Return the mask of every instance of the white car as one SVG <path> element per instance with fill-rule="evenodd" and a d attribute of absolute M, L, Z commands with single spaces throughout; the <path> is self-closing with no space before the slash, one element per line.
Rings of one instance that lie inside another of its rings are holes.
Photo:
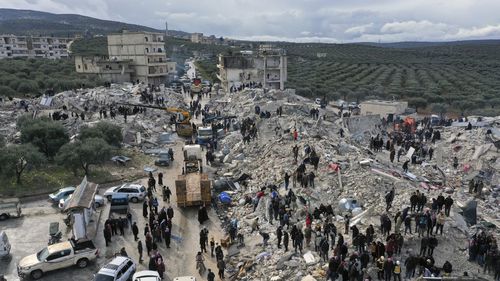
<path fill-rule="evenodd" d="M 161 281 L 161 279 L 159 274 L 157 271 L 145 270 L 143 271 L 137 272 L 133 275 L 132 280 L 133 281 Z"/>
<path fill-rule="evenodd" d="M 99 271 L 94 277 L 93 281 L 124 281 L 129 280 L 136 270 L 136 266 L 134 262 L 128 257 L 119 256 L 114 258 L 111 262 L 102 267 Z"/>
<path fill-rule="evenodd" d="M 139 184 L 124 183 L 123 185 L 110 188 L 104 193 L 104 197 L 105 197 L 110 201 L 113 194 L 127 194 L 130 201 L 136 203 L 140 201 L 138 200 L 143 200 L 146 196 L 146 188 Z"/>
<path fill-rule="evenodd" d="M 105 200 L 103 196 L 99 195 L 96 194 L 94 197 L 94 202 L 95 208 L 97 208 L 101 207 L 105 204 Z M 67 198 L 61 199 L 59 201 L 58 207 L 61 211 L 65 211 L 64 210 L 69 203 L 70 199 L 72 196 L 72 194 L 70 194 Z"/>

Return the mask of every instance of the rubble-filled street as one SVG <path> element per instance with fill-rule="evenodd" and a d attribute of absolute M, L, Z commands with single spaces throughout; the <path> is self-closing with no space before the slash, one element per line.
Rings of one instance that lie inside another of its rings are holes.
<path fill-rule="evenodd" d="M 46 116 L 62 124 L 75 137 L 83 127 L 107 120 L 122 127 L 123 148 L 150 155 L 159 155 L 170 148 L 175 152 L 168 167 L 155 167 L 152 159 L 142 171 L 132 171 L 124 164 L 119 173 L 144 172 L 137 183 L 149 188 L 145 201 L 130 204 L 131 222 L 136 222 L 139 232 L 135 240 L 131 226 L 126 226 L 124 235 L 112 235 L 109 247 L 105 238 L 108 226 L 117 227 L 106 217 L 113 204 L 108 202 L 94 214 L 87 231 L 99 252 L 96 262 L 86 269 L 69 269 L 45 273 L 42 280 L 61 280 L 65 278 L 88 280 L 123 248 L 137 265 L 137 270 L 150 269 L 165 272 L 166 281 L 178 276 L 191 275 L 206 281 L 208 271 L 197 271 L 197 252 L 201 251 L 205 266 L 213 271 L 217 280 L 361 280 L 385 279 L 416 280 L 421 277 L 448 276 L 457 278 L 445 280 L 492 280 L 500 268 L 497 244 L 499 221 L 499 175 L 500 171 L 498 117 L 430 126 L 430 120 L 421 115 L 414 126 L 399 128 L 377 116 L 340 117 L 340 110 L 330 105 L 323 107 L 290 91 L 246 89 L 229 93 L 214 89 L 197 101 L 197 96 L 161 88 L 154 92 L 133 84 L 113 84 L 107 87 L 59 93 L 42 104 L 33 99 L 26 110 L 36 118 Z M 181 199 L 176 193 L 179 175 L 188 173 L 183 150 L 186 142 L 195 141 L 195 137 L 184 139 L 176 134 L 176 125 L 171 125 L 172 116 L 189 108 L 192 118 L 190 126 L 211 125 L 216 136 L 203 147 L 200 174 L 206 173 L 212 183 L 212 199 L 208 209 L 208 221 L 200 220 L 200 207 L 177 207 Z M 17 264 L 25 256 L 44 248 L 47 223 L 56 220 L 64 228 L 63 216 L 44 199 L 23 203 L 23 217 L 0 222 L 1 230 L 6 232 L 12 245 L 11 259 L 1 261 L 1 272 L 9 280 L 17 280 Z M 13 122 L 24 113 L 12 102 L 2 103 L 3 130 L 9 142 L 15 142 L 19 135 Z M 171 203 L 166 202 L 163 186 L 169 186 L 172 192 Z M 144 261 L 140 261 L 136 239 L 143 242 Z M 173 207 L 174 217 L 167 217 L 164 208 Z M 74 234 L 69 226 L 63 237 L 69 238 Z M 107 188 L 101 187 L 97 193 L 103 195 Z"/>

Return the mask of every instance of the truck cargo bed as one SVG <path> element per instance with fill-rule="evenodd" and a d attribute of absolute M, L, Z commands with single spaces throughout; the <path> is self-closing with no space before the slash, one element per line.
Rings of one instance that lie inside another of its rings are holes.
<path fill-rule="evenodd" d="M 178 206 L 196 206 L 205 204 L 209 205 L 211 201 L 210 186 L 210 181 L 207 174 L 189 173 L 185 175 L 179 175 L 175 183 L 176 187 L 177 202 Z"/>

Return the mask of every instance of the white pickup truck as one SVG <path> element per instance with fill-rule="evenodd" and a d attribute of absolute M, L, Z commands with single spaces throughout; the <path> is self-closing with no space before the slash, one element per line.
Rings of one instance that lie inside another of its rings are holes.
<path fill-rule="evenodd" d="M 34 254 L 27 256 L 20 260 L 17 268 L 19 277 L 23 278 L 30 276 L 34 279 L 39 279 L 46 272 L 69 267 L 75 265 L 81 268 L 85 268 L 89 263 L 98 257 L 98 251 L 91 240 L 80 242 L 76 242 L 72 240 L 67 241 L 51 245 Z"/>

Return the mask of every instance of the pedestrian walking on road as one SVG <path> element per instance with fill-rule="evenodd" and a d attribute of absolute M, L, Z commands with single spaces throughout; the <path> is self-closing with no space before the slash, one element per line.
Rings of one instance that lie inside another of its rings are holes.
<path fill-rule="evenodd" d="M 163 186 L 163 173 L 159 172 L 161 173 L 158 173 L 158 184 L 159 186 Z"/>
<path fill-rule="evenodd" d="M 215 257 L 214 256 L 215 242 L 214 237 L 211 237 L 210 243 L 211 253 L 211 257 Z"/>
<path fill-rule="evenodd" d="M 208 269 L 207 280 L 208 281 L 215 281 L 215 274 L 210 270 L 212 269 Z"/>
<path fill-rule="evenodd" d="M 139 254 L 139 263 L 142 263 L 143 259 L 143 246 L 141 240 L 139 240 L 137 245 L 137 249 Z"/>
<path fill-rule="evenodd" d="M 145 199 L 143 203 L 143 216 L 144 218 L 148 218 L 148 203 L 147 201 L 149 200 Z"/>
<path fill-rule="evenodd" d="M 106 226 L 105 225 L 103 232 L 106 244 L 106 247 L 110 245 L 108 244 L 111 243 L 111 232 L 110 232 L 108 227 Z"/>
<path fill-rule="evenodd" d="M 167 201 L 165 202 L 170 203 L 170 197 L 172 193 L 170 189 L 168 188 L 170 187 L 163 186 L 163 193 L 164 201 Z"/>
<path fill-rule="evenodd" d="M 138 240 L 138 236 L 139 230 L 136 222 L 135 221 L 132 225 L 132 232 L 134 236 L 134 240 L 136 241 Z"/>

